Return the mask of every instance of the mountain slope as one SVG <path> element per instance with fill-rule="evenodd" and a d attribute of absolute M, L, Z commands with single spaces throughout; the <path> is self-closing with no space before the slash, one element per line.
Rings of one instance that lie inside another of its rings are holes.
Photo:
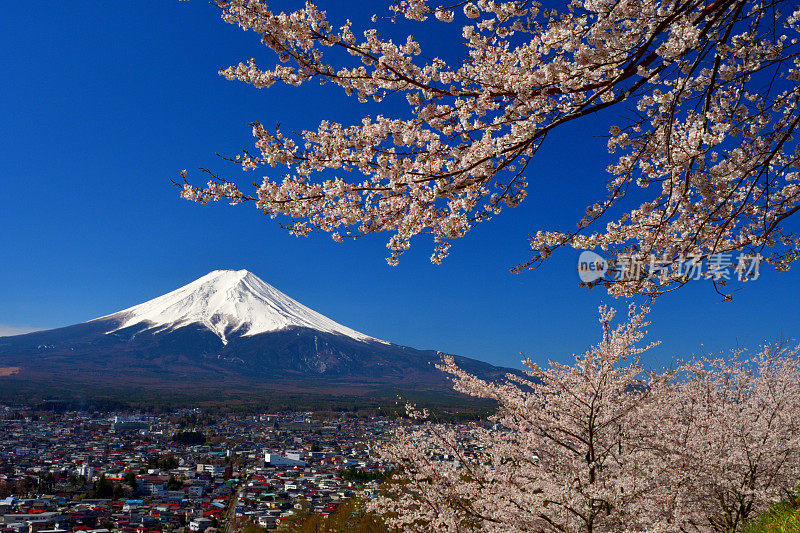
<path fill-rule="evenodd" d="M 212 272 L 172 292 L 130 308 L 80 324 L 51 330 L 0 338 L 0 368 L 16 368 L 14 373 L 0 378 L 0 387 L 14 380 L 89 385 L 101 383 L 110 388 L 135 385 L 154 390 L 189 388 L 206 390 L 237 386 L 246 388 L 255 385 L 337 393 L 394 388 L 405 390 L 450 390 L 450 383 L 434 366 L 439 358 L 436 352 L 418 350 L 381 341 L 342 325 L 299 303 L 247 271 L 222 270 Z M 507 371 L 472 359 L 456 358 L 467 370 L 489 378 L 500 378 Z"/>

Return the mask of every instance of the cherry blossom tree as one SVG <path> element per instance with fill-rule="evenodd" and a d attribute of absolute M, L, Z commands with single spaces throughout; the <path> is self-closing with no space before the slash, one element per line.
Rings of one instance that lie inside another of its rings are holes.
<path fill-rule="evenodd" d="M 800 349 L 783 344 L 765 345 L 753 358 L 746 358 L 740 349 L 727 358 L 704 359 L 684 365 L 681 370 L 687 376 L 673 382 L 649 405 L 650 413 L 644 418 L 660 425 L 659 439 L 653 439 L 653 449 L 662 464 L 670 466 L 661 474 L 662 487 L 669 487 L 653 500 L 653 509 L 661 504 L 665 513 L 658 519 L 670 524 L 680 524 L 683 531 L 737 531 L 749 519 L 767 510 L 768 505 L 788 496 L 800 485 Z"/>
<path fill-rule="evenodd" d="M 275 52 L 279 61 L 273 68 L 261 68 L 254 59 L 220 70 L 221 75 L 265 89 L 276 82 L 298 85 L 315 81 L 337 85 L 358 101 L 386 102 L 397 116 L 377 115 L 349 125 L 324 120 L 315 128 L 294 134 L 252 123 L 256 150 L 233 157 L 245 170 L 268 169 L 263 181 L 250 191 L 214 172 L 205 187 L 191 185 L 184 170 L 182 196 L 201 203 L 223 199 L 235 204 L 249 201 L 271 216 L 287 216 L 289 230 L 302 236 L 316 229 L 330 232 L 335 240 L 376 232 L 388 232 L 389 263 L 394 264 L 416 236 L 430 234 L 435 242 L 434 264 L 446 257 L 452 241 L 526 197 L 537 153 L 552 130 L 604 110 L 612 124 L 606 144 L 616 159 L 607 167 L 607 196 L 590 205 L 574 229 L 531 231 L 531 258 L 515 268 L 516 272 L 535 267 L 561 246 L 602 250 L 614 257 L 658 257 L 661 275 L 598 279 L 615 295 L 656 294 L 682 286 L 690 277 L 683 266 L 735 251 L 761 253 L 777 270 L 784 270 L 797 258 L 800 241 L 787 224 L 800 207 L 796 130 L 800 121 L 798 43 L 799 8 L 794 2 L 782 0 L 571 0 L 562 10 L 552 10 L 530 0 L 509 1 L 477 0 L 440 5 L 423 0 L 397 0 L 367 28 L 356 29 L 350 20 L 333 21 L 312 1 L 294 12 L 273 12 L 264 0 L 217 0 L 224 21 L 258 33 L 264 46 Z M 452 64 L 440 59 L 412 36 L 416 24 L 459 24 L 463 41 L 463 59 Z M 381 37 L 388 24 L 408 34 L 404 42 Z M 610 273 L 620 269 L 620 261 L 612 262 Z M 408 111 L 396 112 L 401 102 Z"/>
<path fill-rule="evenodd" d="M 643 410 L 665 377 L 646 378 L 638 358 L 650 346 L 637 346 L 645 332 L 644 312 L 631 310 L 630 322 L 612 328 L 613 310 L 601 308 L 602 340 L 567 366 L 553 362 L 546 369 L 528 360 L 526 377 L 511 375 L 507 383 L 489 383 L 463 371 L 448 357 L 441 368 L 453 376 L 456 389 L 473 396 L 496 399 L 500 406 L 491 427 L 441 425 L 425 419 L 425 413 L 409 408 L 412 415 L 424 422 L 400 429 L 385 450 L 386 457 L 398 463 L 398 479 L 372 505 L 387 514 L 389 523 L 405 531 L 617 531 L 646 529 L 651 516 L 646 504 L 665 465 L 648 447 L 652 424 L 641 424 Z"/>
<path fill-rule="evenodd" d="M 490 427 L 478 424 L 461 427 L 434 423 L 425 412 L 408 407 L 414 423 L 400 428 L 384 449 L 385 457 L 399 464 L 396 479 L 371 505 L 386 515 L 390 524 L 407 531 L 549 531 L 558 532 L 679 531 L 737 531 L 750 519 L 795 489 L 800 481 L 800 347 L 766 346 L 750 360 L 740 350 L 725 358 L 708 359 L 681 364 L 672 372 L 644 373 L 638 358 L 649 346 L 637 347 L 645 333 L 644 310 L 630 313 L 629 322 L 612 328 L 613 311 L 601 307 L 602 341 L 567 365 L 552 362 L 545 369 L 528 360 L 527 377 L 510 376 L 507 383 L 489 383 L 465 372 L 446 357 L 441 368 L 452 376 L 456 389 L 473 396 L 496 399 L 500 407 Z"/>

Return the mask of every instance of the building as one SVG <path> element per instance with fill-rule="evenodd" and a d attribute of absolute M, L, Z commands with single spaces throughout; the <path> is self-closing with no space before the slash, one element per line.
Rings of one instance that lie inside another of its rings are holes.
<path fill-rule="evenodd" d="M 192 531 L 198 532 L 202 532 L 211 526 L 212 521 L 208 518 L 196 518 L 191 521 L 188 525 L 188 529 Z"/>
<path fill-rule="evenodd" d="M 285 456 L 266 452 L 264 458 L 264 460 L 267 465 L 274 466 L 292 466 L 305 467 L 306 465 L 306 461 L 300 459 L 300 455 L 296 453 L 290 453 Z"/>
<path fill-rule="evenodd" d="M 213 476 L 218 476 L 223 475 L 225 471 L 225 465 L 208 464 L 198 463 L 197 466 L 197 473 L 207 473 Z"/>

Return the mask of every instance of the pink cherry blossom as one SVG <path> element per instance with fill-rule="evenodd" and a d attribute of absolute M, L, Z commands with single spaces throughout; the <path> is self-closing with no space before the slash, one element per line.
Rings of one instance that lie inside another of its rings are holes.
<path fill-rule="evenodd" d="M 603 110 L 617 117 L 608 135 L 607 148 L 617 158 L 608 168 L 607 196 L 590 205 L 574 230 L 531 231 L 531 258 L 515 268 L 516 272 L 535 267 L 560 247 L 595 248 L 617 255 L 638 253 L 663 257 L 676 266 L 681 256 L 709 257 L 717 253 L 769 251 L 766 261 L 784 271 L 797 258 L 799 238 L 784 227 L 787 218 L 800 211 L 799 151 L 794 135 L 800 120 L 799 8 L 790 1 L 720 0 L 572 0 L 564 10 L 554 12 L 528 0 L 505 2 L 484 0 L 436 6 L 425 0 L 396 0 L 387 16 L 373 16 L 374 26 L 357 30 L 349 20 L 333 22 L 314 2 L 292 12 L 273 12 L 265 0 L 219 0 L 223 20 L 259 34 L 264 45 L 276 53 L 279 63 L 268 69 L 252 59 L 221 70 L 220 75 L 265 89 L 276 82 L 298 85 L 311 81 L 337 85 L 356 100 L 380 102 L 390 95 L 403 95 L 409 110 L 396 117 L 379 115 L 350 126 L 328 121 L 295 135 L 253 124 L 256 151 L 234 158 L 246 170 L 265 169 L 269 175 L 250 193 L 215 173 L 204 188 L 185 183 L 182 196 L 200 202 L 224 199 L 234 204 L 251 201 L 270 216 L 289 216 L 289 230 L 302 236 L 315 229 L 330 232 L 335 240 L 375 232 L 388 232 L 389 263 L 394 264 L 418 234 L 431 234 L 436 245 L 431 260 L 436 264 L 449 254 L 450 243 L 507 208 L 524 201 L 536 172 L 534 157 L 551 130 Z M 436 57 L 436 49 L 423 50 L 412 31 L 419 24 L 460 24 L 464 58 L 452 64 Z M 658 279 L 599 280 L 613 295 L 658 294 L 684 285 L 688 278 L 676 268 Z M 408 30 L 407 38 L 396 42 L 380 34 L 387 23 Z"/>
<path fill-rule="evenodd" d="M 505 383 L 486 382 L 460 369 L 449 356 L 440 368 L 452 376 L 456 389 L 471 396 L 495 399 L 500 407 L 488 424 L 439 424 L 423 411 L 408 406 L 409 420 L 382 449 L 384 458 L 397 464 L 397 476 L 370 506 L 384 515 L 390 524 L 404 531 L 569 532 L 733 532 L 796 488 L 800 474 L 800 347 L 767 345 L 750 360 L 739 350 L 727 357 L 692 361 L 665 372 L 645 372 L 638 357 L 652 345 L 639 345 L 645 334 L 645 310 L 632 309 L 627 323 L 612 326 L 613 312 L 601 307 L 602 336 L 600 342 L 567 364 L 552 362 L 546 367 L 526 360 L 526 377 L 510 375 Z"/>

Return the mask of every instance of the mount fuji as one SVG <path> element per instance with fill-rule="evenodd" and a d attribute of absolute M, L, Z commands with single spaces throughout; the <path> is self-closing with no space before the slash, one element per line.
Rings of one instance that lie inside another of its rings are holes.
<path fill-rule="evenodd" d="M 301 304 L 246 270 L 216 270 L 174 291 L 144 303 L 94 320 L 98 321 L 117 320 L 119 325 L 114 332 L 142 324 L 149 326 L 141 331 L 155 332 L 172 331 L 195 323 L 204 326 L 219 337 L 223 344 L 228 345 L 227 335 L 251 336 L 293 328 L 308 328 L 321 332 L 337 334 L 364 342 L 383 342 L 341 325 Z"/>
<path fill-rule="evenodd" d="M 307 307 L 245 270 L 217 270 L 173 291 L 133 307 L 73 326 L 0 338 L 0 390 L 13 383 L 113 389 L 135 386 L 147 390 L 247 390 L 252 388 L 335 394 L 368 394 L 377 390 L 450 391 L 452 385 L 434 365 L 440 359 L 436 352 L 396 345 L 353 330 Z M 473 359 L 455 357 L 464 369 L 490 379 L 501 378 L 508 371 Z"/>

